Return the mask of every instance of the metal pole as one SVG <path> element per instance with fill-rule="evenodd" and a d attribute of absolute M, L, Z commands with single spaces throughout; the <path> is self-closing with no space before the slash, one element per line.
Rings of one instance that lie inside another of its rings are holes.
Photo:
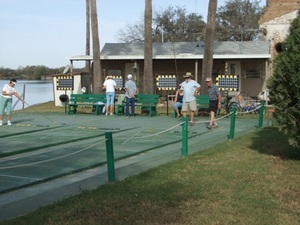
<path fill-rule="evenodd" d="M 187 156 L 188 154 L 188 119 L 187 117 L 183 117 L 182 132 L 182 156 Z"/>
<path fill-rule="evenodd" d="M 169 107 L 168 100 L 169 94 L 168 89 L 166 95 L 167 95 L 166 99 L 167 97 L 167 116 L 169 116 Z"/>
<path fill-rule="evenodd" d="M 115 171 L 114 160 L 113 145 L 112 136 L 112 132 L 105 132 L 106 144 L 106 150 L 107 160 L 108 178 L 109 182 L 111 182 L 115 180 Z"/>
<path fill-rule="evenodd" d="M 231 121 L 230 127 L 229 140 L 235 139 L 234 138 L 235 122 L 236 118 L 236 108 L 232 108 Z"/>
<path fill-rule="evenodd" d="M 26 87 L 24 83 L 23 90 L 23 100 L 25 100 L 26 94 Z M 22 109 L 26 108 L 25 107 L 24 102 L 22 102 Z"/>
<path fill-rule="evenodd" d="M 259 117 L 258 128 L 262 128 L 263 122 L 263 116 L 265 109 L 265 101 L 261 101 L 261 106 L 259 111 L 260 113 Z"/>

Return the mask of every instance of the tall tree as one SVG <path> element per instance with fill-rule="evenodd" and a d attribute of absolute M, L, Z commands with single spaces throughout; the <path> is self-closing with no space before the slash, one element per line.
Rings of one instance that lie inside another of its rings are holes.
<path fill-rule="evenodd" d="M 216 31 L 216 39 L 222 41 L 251 41 L 255 40 L 259 38 L 259 26 L 258 21 L 262 12 L 262 7 L 259 6 L 259 0 L 227 0 L 224 6 L 218 8 L 217 20 Z"/>
<path fill-rule="evenodd" d="M 208 13 L 207 24 L 205 34 L 205 41 L 204 52 L 202 70 L 202 76 L 201 83 L 204 84 L 205 82 L 205 78 L 208 77 L 206 76 L 211 77 L 212 73 L 213 61 L 213 45 L 214 41 L 215 25 L 216 16 L 217 4 L 217 0 L 210 0 L 209 2 Z M 201 89 L 201 93 L 206 93 L 207 89 L 207 85 L 202 85 Z"/>
<path fill-rule="evenodd" d="M 143 87 L 143 93 L 147 94 L 151 94 L 154 93 L 153 69 L 152 48 L 152 0 L 145 0 L 145 33 L 144 54 L 144 66 Z"/>
<path fill-rule="evenodd" d="M 270 89 L 270 100 L 275 107 L 275 112 L 274 116 L 281 126 L 282 131 L 289 137 L 290 144 L 294 146 L 300 147 L 300 77 L 300 71 L 299 67 L 300 57 L 300 10 L 297 17 L 292 23 L 290 28 L 289 35 L 286 40 L 282 45 L 282 52 L 277 57 L 275 61 L 275 68 L 274 73 L 269 82 L 268 88 Z"/>
<path fill-rule="evenodd" d="M 91 20 L 92 34 L 93 54 L 93 93 L 100 93 L 102 89 L 101 87 L 102 81 L 101 65 L 100 56 L 100 44 L 98 32 L 98 26 L 97 9 L 96 0 L 91 0 Z"/>
<path fill-rule="evenodd" d="M 154 28 L 153 39 L 156 42 L 170 42 L 174 41 L 178 42 L 183 41 L 196 41 L 199 39 L 203 39 L 204 37 L 205 22 L 203 21 L 203 17 L 194 13 L 188 14 L 185 8 L 175 7 L 170 6 L 165 10 L 160 12 L 156 12 L 153 21 Z"/>
<path fill-rule="evenodd" d="M 192 41 L 196 41 L 204 38 L 205 23 L 202 16 L 197 14 L 193 13 L 188 14 L 185 8 L 175 7 L 170 6 L 165 10 L 157 11 L 154 13 L 152 25 L 153 26 L 152 39 L 155 42 L 167 42 Z M 120 29 L 118 33 L 118 38 L 121 42 L 132 43 L 143 43 L 145 35 L 144 26 L 144 20 L 143 20 L 132 25 L 128 24 L 124 29 Z"/>
<path fill-rule="evenodd" d="M 91 18 L 90 13 L 91 8 L 90 5 L 90 0 L 86 0 L 86 55 L 90 55 L 90 28 L 91 30 L 90 23 Z M 90 62 L 88 61 L 86 61 L 85 68 L 86 66 L 86 71 L 89 71 L 90 67 Z"/>

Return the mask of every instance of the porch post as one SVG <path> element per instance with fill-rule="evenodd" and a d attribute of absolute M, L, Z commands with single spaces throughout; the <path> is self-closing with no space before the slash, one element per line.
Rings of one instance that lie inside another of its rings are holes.
<path fill-rule="evenodd" d="M 198 82 L 198 60 L 195 60 L 195 81 Z"/>

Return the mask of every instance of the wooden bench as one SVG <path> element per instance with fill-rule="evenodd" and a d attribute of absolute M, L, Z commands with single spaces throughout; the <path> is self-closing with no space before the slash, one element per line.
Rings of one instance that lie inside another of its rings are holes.
<path fill-rule="evenodd" d="M 210 100 L 208 95 L 197 95 L 196 97 L 196 101 L 198 113 L 198 115 L 209 114 L 208 110 L 209 108 L 209 104 Z"/>
<path fill-rule="evenodd" d="M 159 95 L 153 94 L 137 94 L 136 97 L 136 106 L 141 107 L 141 111 L 142 113 L 146 111 L 147 111 L 150 117 L 158 114 L 157 109 L 157 105 L 159 101 Z"/>
<path fill-rule="evenodd" d="M 96 115 L 101 115 L 103 110 L 103 107 L 105 107 L 106 99 L 106 94 L 71 94 L 69 101 L 67 105 L 67 113 L 70 114 L 76 114 L 78 110 L 78 107 L 81 106 L 86 107 L 84 106 L 91 107 L 93 112 L 94 109 Z"/>

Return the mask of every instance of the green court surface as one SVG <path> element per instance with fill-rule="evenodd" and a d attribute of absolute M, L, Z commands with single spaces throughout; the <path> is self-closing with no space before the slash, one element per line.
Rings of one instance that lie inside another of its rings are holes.
<path fill-rule="evenodd" d="M 12 127 L 4 126 L 0 128 L 0 147 L 1 145 L 0 156 L 1 163 L 0 170 L 0 178 L 1 182 L 0 193 L 3 192 L 55 178 L 101 165 L 106 163 L 106 151 L 105 132 L 113 132 L 113 143 L 115 160 L 135 155 L 147 151 L 176 143 L 180 146 L 182 138 L 182 126 L 180 126 L 181 120 L 166 116 L 146 117 L 148 116 L 138 116 L 128 119 L 121 116 L 98 116 L 85 114 L 79 115 L 52 114 L 46 115 L 32 114 L 14 116 L 14 123 Z M 197 122 L 193 127 L 189 127 L 189 138 L 196 139 L 203 144 L 217 133 L 222 132 L 224 138 L 229 132 L 229 128 L 230 118 L 225 117 L 219 122 L 220 128 L 210 131 L 205 128 L 208 117 L 197 117 Z M 236 121 L 236 132 L 238 133 L 250 131 L 256 124 L 257 119 L 242 119 L 239 117 Z"/>
<path fill-rule="evenodd" d="M 13 114 L 13 126 L 3 125 L 0 129 L 0 199 L 8 193 L 58 179 L 63 179 L 71 174 L 76 175 L 88 170 L 106 165 L 106 147 L 105 132 L 112 132 L 114 156 L 117 167 L 119 161 L 126 159 L 128 168 L 132 159 L 132 163 L 143 155 L 146 164 L 162 164 L 181 157 L 182 143 L 182 128 L 180 119 L 176 119 L 172 116 L 160 115 L 152 117 L 141 115 L 128 119 L 123 116 L 110 116 L 87 114 L 68 115 L 63 113 L 50 113 L 46 114 L 32 113 Z M 196 123 L 188 128 L 188 150 L 189 154 L 206 149 L 219 143 L 227 142 L 230 128 L 230 116 L 219 119 L 219 128 L 208 130 L 206 124 L 208 117 L 196 116 Z M 257 129 L 259 115 L 250 117 L 240 116 L 236 118 L 235 137 L 239 136 Z M 117 177 L 125 176 L 120 172 L 116 169 Z M 139 171 L 143 171 L 143 168 L 135 169 L 133 174 Z M 129 168 L 127 176 L 134 170 Z M 146 155 L 152 151 L 153 154 Z"/>

